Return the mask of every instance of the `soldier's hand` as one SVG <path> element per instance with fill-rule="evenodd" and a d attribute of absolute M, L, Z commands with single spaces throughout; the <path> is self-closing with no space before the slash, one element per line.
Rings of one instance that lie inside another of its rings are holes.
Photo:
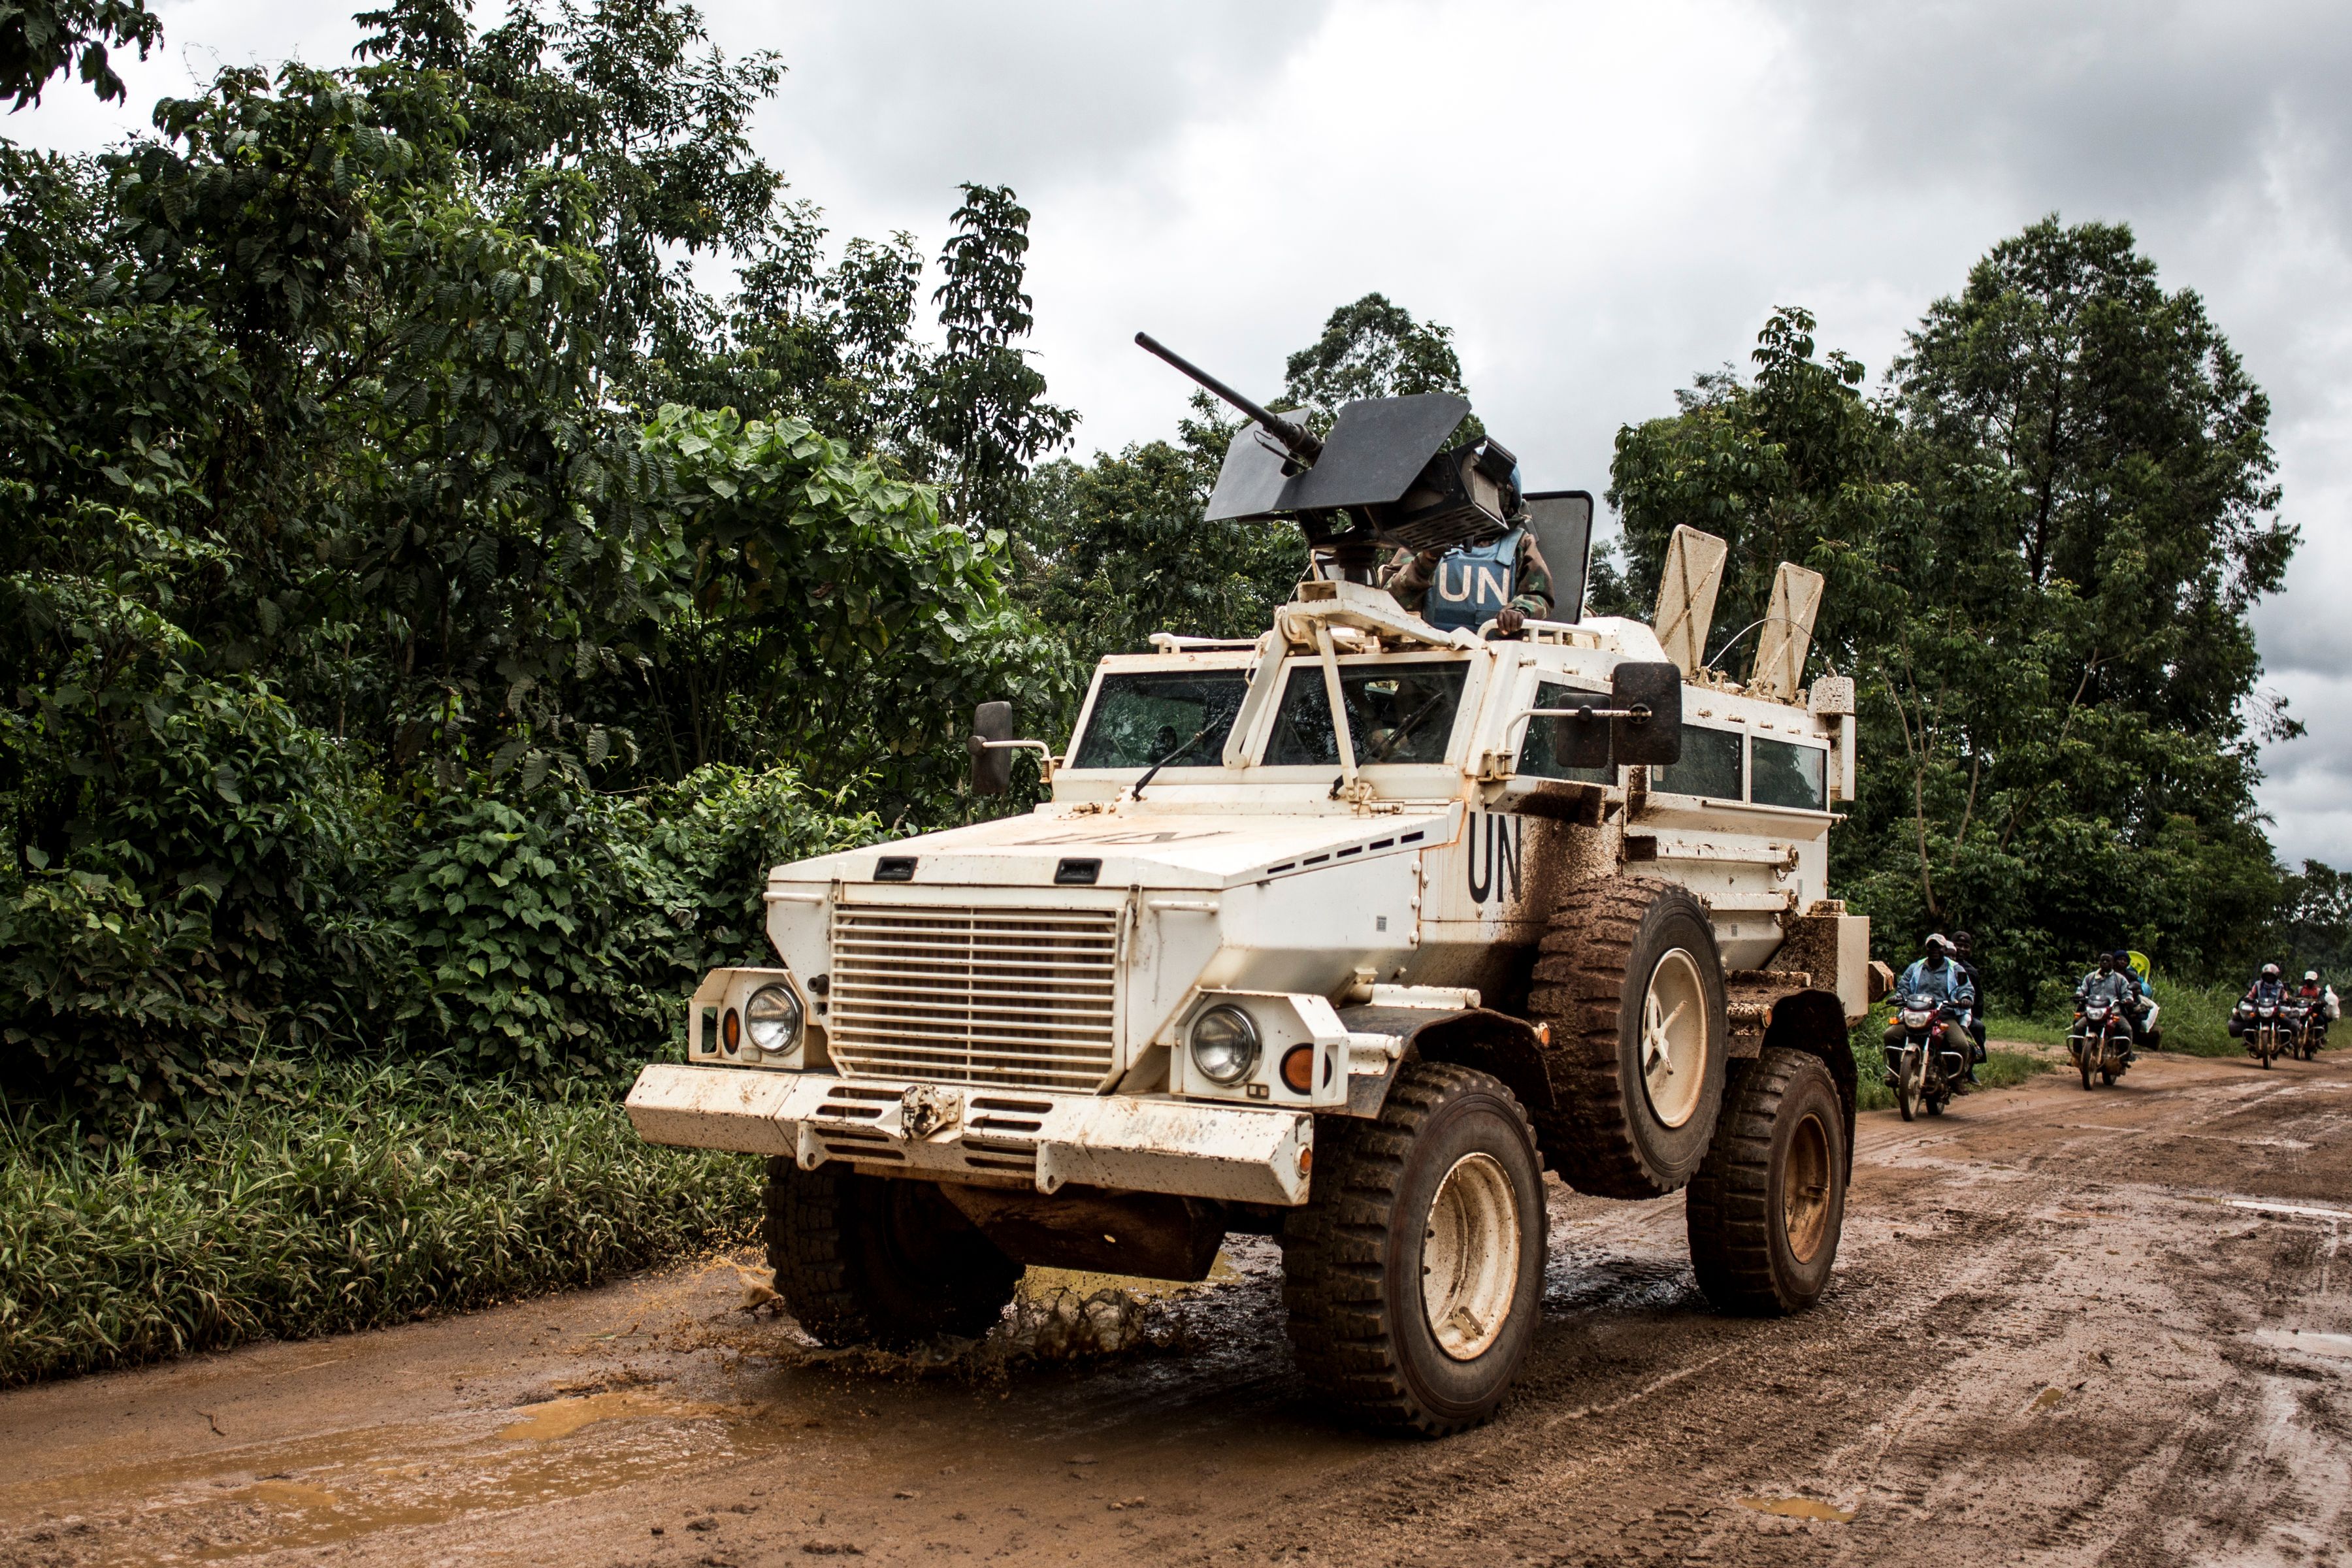
<path fill-rule="evenodd" d="M 1522 631 L 1526 619 L 1524 613 L 1516 605 L 1506 605 L 1499 612 L 1496 619 L 1496 632 L 1505 637 L 1516 637 Z"/>
<path fill-rule="evenodd" d="M 1448 552 L 1449 547 L 1440 546 L 1426 549 L 1419 552 L 1415 558 L 1417 564 L 1425 570 L 1433 571 Z"/>

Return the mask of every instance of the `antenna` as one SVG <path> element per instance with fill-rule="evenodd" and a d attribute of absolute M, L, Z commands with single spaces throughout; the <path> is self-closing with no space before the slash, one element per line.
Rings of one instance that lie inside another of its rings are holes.
<path fill-rule="evenodd" d="M 1728 546 L 1721 538 L 1679 524 L 1671 537 L 1662 575 L 1654 626 L 1665 656 L 1689 679 L 1704 667 L 1705 641 L 1711 624 Z"/>
<path fill-rule="evenodd" d="M 1780 701 L 1791 700 L 1801 689 L 1802 673 L 1824 587 L 1822 574 L 1785 561 L 1778 566 L 1765 622 L 1759 636 L 1748 687 L 1751 694 Z"/>

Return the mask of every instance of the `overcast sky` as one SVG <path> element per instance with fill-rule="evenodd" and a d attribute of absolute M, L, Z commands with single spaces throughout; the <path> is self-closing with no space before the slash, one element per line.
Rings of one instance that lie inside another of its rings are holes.
<path fill-rule="evenodd" d="M 2268 687 L 2311 731 L 2264 757 L 2280 853 L 2352 865 L 2352 10 L 2336 0 L 1835 3 L 1832 0 L 1497 0 L 1484 4 L 915 0 L 711 0 L 703 10 L 727 50 L 778 49 L 792 72 L 756 132 L 761 148 L 844 236 L 909 228 L 935 253 L 961 180 L 1011 183 L 1032 209 L 1038 355 L 1057 399 L 1080 410 L 1082 451 L 1168 433 L 1189 389 L 1129 342 L 1139 327 L 1262 394 L 1332 307 L 1373 289 L 1454 330 L 1480 412 L 1541 486 L 1602 488 L 1616 427 L 1665 411 L 1693 372 L 1741 359 L 1772 305 L 1812 308 L 1822 339 L 1883 372 L 1906 328 L 1994 242 L 2042 215 L 2129 221 L 2169 286 L 2196 289 L 2271 396 L 2286 516 L 2304 534 L 2289 592 L 2257 613 Z M 78 85 L 54 84 L 43 107 L 0 119 L 0 133 L 24 142 L 94 149 L 144 121 L 148 104 L 227 63 L 345 60 L 357 32 L 332 0 L 160 0 L 166 47 L 130 78 L 133 108 L 101 110 Z"/>

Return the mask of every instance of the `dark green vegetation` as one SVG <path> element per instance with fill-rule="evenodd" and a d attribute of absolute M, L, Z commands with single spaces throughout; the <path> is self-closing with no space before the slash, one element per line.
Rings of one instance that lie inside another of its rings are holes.
<path fill-rule="evenodd" d="M 1752 376 L 1710 374 L 1679 395 L 1680 412 L 1621 431 L 1610 492 L 1624 521 L 1623 570 L 1605 585 L 1619 605 L 1647 605 L 1672 528 L 1687 522 L 1732 544 L 1715 637 L 1722 644 L 1762 615 L 1776 562 L 1793 559 L 1829 581 L 1811 669 L 1854 675 L 1862 703 L 1863 796 L 1833 846 L 1832 879 L 1858 910 L 1873 915 L 1882 954 L 1899 963 L 1927 931 L 1969 929 L 1995 1001 L 2014 1008 L 2045 1003 L 2048 982 L 2081 973 L 2097 947 L 2132 947 L 2199 981 L 2235 973 L 2289 946 L 2319 962 L 2344 952 L 2343 897 L 2336 874 L 2316 865 L 2294 877 L 2275 864 L 2253 800 L 2256 744 L 2296 727 L 2255 690 L 2260 667 L 2247 610 L 2281 584 L 2296 534 L 2277 518 L 2266 401 L 2193 292 L 2166 292 L 2126 227 L 2052 219 L 1995 247 L 1955 296 L 1931 305 L 1877 395 L 1865 394 L 1864 366 L 1843 353 L 1817 354 L 1810 315 L 1782 309 L 1759 334 Z"/>
<path fill-rule="evenodd" d="M 313 1076 L 288 1100 L 208 1107 L 163 1135 L 142 1128 L 92 1150 L 66 1127 L 0 1130 L 0 1384 L 253 1341 L 373 1327 L 556 1289 L 576 1288 L 698 1248 L 749 1242 L 756 1219 L 761 1168 L 749 1157 L 656 1149 L 638 1140 L 612 1096 L 583 1086 L 534 1094 L 430 1069 L 338 1068 Z"/>
<path fill-rule="evenodd" d="M 1060 738 L 1089 662 L 1160 630 L 1255 635 L 1304 564 L 1291 531 L 1197 521 L 1232 426 L 1204 401 L 1171 437 L 1079 462 L 1025 342 L 1027 214 L 1007 188 L 968 185 L 935 255 L 907 235 L 835 242 L 745 135 L 782 62 L 721 58 L 677 0 L 524 0 L 484 29 L 454 0 L 385 0 L 352 67 L 228 71 L 105 157 L 65 160 L 0 144 L 0 1100 L 12 1128 L 0 1268 L 0 1378 L 390 1318 L 578 1279 L 719 1237 L 748 1212 L 734 1165 L 635 1147 L 609 1104 L 636 1063 L 667 1051 L 700 971 L 761 952 L 760 873 L 777 861 L 969 816 L 959 742 L 975 700 L 1013 698 L 1025 732 Z M 2324 961 L 2352 947 L 2343 878 L 2276 868 L 2251 804 L 2253 741 L 2289 721 L 2258 706 L 2247 606 L 2279 583 L 2294 537 L 2275 521 L 2263 401 L 2192 295 L 2164 293 L 2125 230 L 2050 224 L 2005 243 L 1927 318 L 1881 395 L 1790 310 L 1767 325 L 1751 375 L 1703 376 L 1675 416 L 1622 431 L 1612 481 L 1627 548 L 1594 577 L 1603 606 L 1646 599 L 1671 526 L 1687 521 L 1733 541 L 1723 633 L 1753 620 L 1775 560 L 1806 561 L 1832 579 L 1814 667 L 1860 678 L 1868 784 L 1834 870 L 1894 959 L 1927 928 L 1970 926 L 1999 995 L 2026 1006 L 2091 943 L 2131 942 L 2201 982 L 2275 946 Z M 1373 294 L 1340 308 L 1288 364 L 1283 405 L 1320 427 L 1349 397 L 1464 386 L 1451 334 Z M 159 25 L 141 0 L 0 0 L 0 97 L 28 103 L 68 76 L 119 98 L 106 51 L 154 47 Z"/>

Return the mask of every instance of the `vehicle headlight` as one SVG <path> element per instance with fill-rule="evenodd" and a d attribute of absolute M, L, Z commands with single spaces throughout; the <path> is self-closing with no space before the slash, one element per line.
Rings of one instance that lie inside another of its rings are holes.
<path fill-rule="evenodd" d="M 746 1002 L 743 1011 L 746 1030 L 753 1045 L 769 1055 L 786 1055 L 799 1044 L 803 1024 L 803 1006 L 795 994 L 783 984 L 771 984 L 758 988 Z"/>
<path fill-rule="evenodd" d="M 1229 1086 L 1239 1082 L 1252 1071 L 1259 1058 L 1262 1044 L 1255 1026 L 1248 1015 L 1237 1006 L 1225 1003 L 1204 1011 L 1191 1026 L 1189 1047 L 1194 1067 L 1213 1083 Z"/>
<path fill-rule="evenodd" d="M 1931 1015 L 1926 1012 L 1907 1011 L 1902 1015 L 1902 1021 L 1906 1026 L 1913 1028 L 1924 1027 L 1929 1023 Z"/>

